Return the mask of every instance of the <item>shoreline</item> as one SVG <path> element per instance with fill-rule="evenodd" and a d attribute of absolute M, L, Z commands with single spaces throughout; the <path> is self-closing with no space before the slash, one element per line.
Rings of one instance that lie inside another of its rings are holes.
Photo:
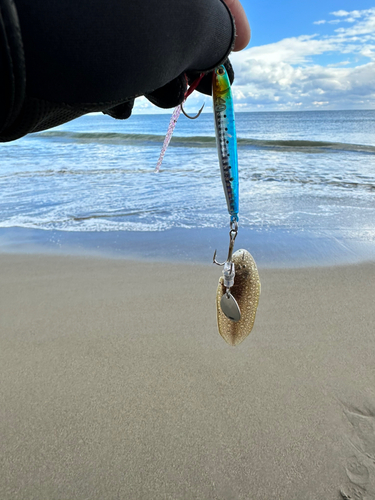
<path fill-rule="evenodd" d="M 220 498 L 241 500 L 340 499 L 340 491 L 353 497 L 356 490 L 371 499 L 375 486 L 375 400 L 374 367 L 375 352 L 374 329 L 375 263 L 293 269 L 261 269 L 262 291 L 254 329 L 245 341 L 236 347 L 228 346 L 216 331 L 215 290 L 221 270 L 213 266 L 193 268 L 190 264 L 135 261 L 74 256 L 0 254 L 1 285 L 0 289 L 1 443 L 0 495 L 3 500 L 57 498 L 160 500 L 167 498 L 216 500 Z"/>
<path fill-rule="evenodd" d="M 83 256 L 102 258 L 134 260 L 149 262 L 164 262 L 210 264 L 215 248 L 220 255 L 226 256 L 229 242 L 228 228 L 183 229 L 178 228 L 161 231 L 141 231 L 137 232 L 125 231 L 91 232 L 44 230 L 13 227 L 0 229 L 0 254 L 33 254 Z M 267 230 L 240 228 L 234 249 L 245 248 L 252 254 L 259 268 L 292 268 L 321 267 L 356 264 L 375 261 L 375 242 L 346 237 L 340 233 L 316 234 L 306 231 L 295 231 L 279 229 Z"/>

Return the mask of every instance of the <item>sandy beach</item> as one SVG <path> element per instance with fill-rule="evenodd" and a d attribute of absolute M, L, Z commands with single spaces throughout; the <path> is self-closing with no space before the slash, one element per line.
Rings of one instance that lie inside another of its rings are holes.
<path fill-rule="evenodd" d="M 215 292 L 221 270 L 211 265 L 175 264 L 66 256 L 1 254 L 0 259 L 0 499 L 5 500 L 84 500 L 88 499 L 181 500 L 286 500 L 375 499 L 375 264 L 295 269 L 260 269 L 262 292 L 254 330 L 238 348 L 227 345 L 216 331 Z"/>

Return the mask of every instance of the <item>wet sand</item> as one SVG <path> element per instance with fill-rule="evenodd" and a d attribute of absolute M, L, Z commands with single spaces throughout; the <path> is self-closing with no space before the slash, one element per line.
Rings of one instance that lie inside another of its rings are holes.
<path fill-rule="evenodd" d="M 0 499 L 5 500 L 99 499 L 248 500 L 313 500 L 348 498 L 375 499 L 375 264 L 301 269 L 260 269 L 262 292 L 254 330 L 239 347 L 227 346 L 216 330 L 215 292 L 220 270 L 213 266 L 169 264 L 77 257 L 2 254 L 0 258 Z"/>

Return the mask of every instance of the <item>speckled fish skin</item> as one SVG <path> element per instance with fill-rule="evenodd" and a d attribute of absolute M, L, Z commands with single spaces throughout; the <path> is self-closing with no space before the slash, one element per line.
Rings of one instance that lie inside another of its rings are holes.
<path fill-rule="evenodd" d="M 241 343 L 250 333 L 253 327 L 258 306 L 261 287 L 257 267 L 252 255 L 246 250 L 240 249 L 233 254 L 233 262 L 235 266 L 235 282 L 230 291 L 238 303 L 241 313 L 241 319 L 237 322 L 232 321 L 227 318 L 222 311 L 220 305 L 220 301 L 226 290 L 223 284 L 223 277 L 220 277 L 216 296 L 217 322 L 219 333 L 229 345 L 235 346 Z"/>

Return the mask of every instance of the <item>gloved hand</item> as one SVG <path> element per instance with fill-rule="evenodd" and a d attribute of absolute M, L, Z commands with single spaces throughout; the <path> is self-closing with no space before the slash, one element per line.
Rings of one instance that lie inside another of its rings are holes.
<path fill-rule="evenodd" d="M 211 94 L 211 71 L 218 65 L 226 61 L 235 41 L 234 21 L 226 4 L 221 0 L 150 0 L 143 2 L 104 0 L 32 0 L 0 0 L 0 141 L 14 140 L 28 133 L 47 129 L 93 111 L 102 111 L 116 118 L 126 118 L 130 116 L 135 97 L 144 95 L 156 105 L 164 108 L 175 106 L 183 101 L 187 85 L 185 74 L 190 82 L 202 72 L 208 73 L 198 86 L 199 91 Z"/>

